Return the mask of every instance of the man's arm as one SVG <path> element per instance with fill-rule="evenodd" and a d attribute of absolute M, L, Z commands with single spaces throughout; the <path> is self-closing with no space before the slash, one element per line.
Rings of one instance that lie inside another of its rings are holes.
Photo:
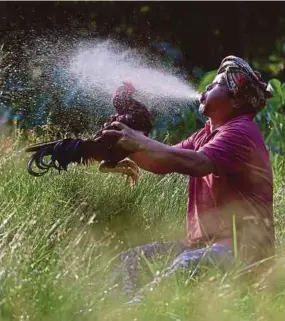
<path fill-rule="evenodd" d="M 198 177 L 202 177 L 214 172 L 214 165 L 212 161 L 209 157 L 202 153 L 187 149 L 183 149 L 177 146 L 169 146 L 145 137 L 144 141 L 142 143 L 140 152 L 131 155 L 131 159 L 135 161 L 139 167 L 157 174 L 164 174 L 173 172 Z"/>
<path fill-rule="evenodd" d="M 211 159 L 202 153 L 187 149 L 185 149 L 185 144 L 181 148 L 180 144 L 177 146 L 169 146 L 149 138 L 131 129 L 122 123 L 115 122 L 111 125 L 119 129 L 117 130 L 109 130 L 103 131 L 103 135 L 117 136 L 119 138 L 118 143 L 123 148 L 131 152 L 131 159 L 137 163 L 139 167 L 155 173 L 169 173 L 174 172 L 187 175 L 196 176 L 204 176 L 214 172 L 214 165 Z"/>
<path fill-rule="evenodd" d="M 171 172 L 171 167 L 170 169 L 167 163 L 163 164 L 160 164 L 153 160 L 144 152 L 137 152 L 135 153 L 130 155 L 129 158 L 133 160 L 139 167 L 147 171 L 149 171 L 156 174 L 166 174 Z M 194 134 L 181 142 L 171 146 L 174 147 L 184 149 L 192 150 L 194 149 L 193 142 L 193 138 L 195 134 Z"/>
<path fill-rule="evenodd" d="M 146 153 L 142 152 L 137 152 L 135 153 L 130 155 L 129 158 L 135 162 L 139 167 L 147 171 L 151 172 L 155 174 L 166 174 L 171 172 L 167 165 L 165 164 L 164 166 L 152 160 Z"/>

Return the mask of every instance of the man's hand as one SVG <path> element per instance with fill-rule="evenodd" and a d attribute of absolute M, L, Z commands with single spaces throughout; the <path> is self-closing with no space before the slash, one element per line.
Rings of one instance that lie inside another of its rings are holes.
<path fill-rule="evenodd" d="M 124 149 L 131 152 L 131 153 L 135 153 L 141 151 L 143 147 L 144 143 L 147 138 L 142 132 L 134 130 L 130 128 L 124 124 L 120 122 L 115 121 L 109 126 L 113 129 L 108 129 L 108 126 L 107 128 L 103 130 L 102 135 L 105 136 L 110 136 L 117 137 L 118 139 L 118 144 Z"/>

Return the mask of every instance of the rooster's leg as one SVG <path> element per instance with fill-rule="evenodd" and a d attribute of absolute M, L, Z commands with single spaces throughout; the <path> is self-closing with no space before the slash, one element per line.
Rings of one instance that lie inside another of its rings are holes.
<path fill-rule="evenodd" d="M 120 173 L 127 176 L 127 180 L 130 181 L 131 185 L 135 185 L 138 183 L 139 173 L 139 169 L 136 163 L 131 160 L 127 158 L 118 163 L 118 164 L 114 166 L 109 163 L 103 161 L 101 162 L 99 167 L 99 171 L 106 173 Z"/>

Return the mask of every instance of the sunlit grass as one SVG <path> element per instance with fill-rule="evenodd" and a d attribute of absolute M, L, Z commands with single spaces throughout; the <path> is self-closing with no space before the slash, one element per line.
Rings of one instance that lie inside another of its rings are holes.
<path fill-rule="evenodd" d="M 186 210 L 187 178 L 178 175 L 156 176 L 142 171 L 139 186 L 131 188 L 122 176 L 98 173 L 96 166 L 85 167 L 73 166 L 66 174 L 52 171 L 43 177 L 35 178 L 29 175 L 26 170 L 27 156 L 17 152 L 21 148 L 11 140 L 4 141 L 3 137 L 0 159 L 1 184 L 0 189 L 0 310 L 1 320 L 192 320 L 283 320 L 285 311 L 285 273 L 284 269 L 285 259 L 281 245 L 284 237 L 284 210 L 285 206 L 284 191 L 284 161 L 274 156 L 275 190 L 274 206 L 279 257 L 274 268 L 253 279 L 242 277 L 237 278 L 236 272 L 232 271 L 225 275 L 214 269 L 204 271 L 199 277 L 186 273 L 180 273 L 163 282 L 158 288 L 148 294 L 141 304 L 133 306 L 126 305 L 127 298 L 116 288 L 110 290 L 112 273 L 117 254 L 131 246 L 154 241 L 175 239 L 184 235 L 184 218 Z M 156 273 L 166 262 L 149 265 L 147 274 L 151 275 Z"/>

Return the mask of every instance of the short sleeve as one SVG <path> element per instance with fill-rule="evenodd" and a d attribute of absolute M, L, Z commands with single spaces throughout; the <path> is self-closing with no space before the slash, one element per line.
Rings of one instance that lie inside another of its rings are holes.
<path fill-rule="evenodd" d="M 197 132 L 195 133 L 189 137 L 179 143 L 175 145 L 172 146 L 174 147 L 178 147 L 178 148 L 194 150 L 194 142 L 196 137 L 199 132 Z"/>
<path fill-rule="evenodd" d="M 151 171 L 158 174 L 162 174 L 169 173 L 170 171 L 167 163 L 165 164 L 158 164 L 154 162 L 152 162 L 147 159 L 145 159 L 144 162 L 145 164 L 148 163 L 148 166 Z M 173 145 L 170 145 L 173 147 L 185 149 L 189 149 L 193 150 L 194 148 L 194 142 L 196 133 L 193 134 L 193 135 L 189 137 L 177 144 Z M 141 159 L 144 156 L 140 156 Z"/>
<path fill-rule="evenodd" d="M 216 135 L 213 139 L 201 147 L 198 151 L 202 152 L 210 158 L 214 162 L 216 169 L 216 173 L 218 176 L 220 172 L 237 173 L 244 171 L 252 161 L 252 157 L 254 149 L 254 143 L 250 136 L 241 132 L 238 128 L 233 128 L 222 131 Z"/>

